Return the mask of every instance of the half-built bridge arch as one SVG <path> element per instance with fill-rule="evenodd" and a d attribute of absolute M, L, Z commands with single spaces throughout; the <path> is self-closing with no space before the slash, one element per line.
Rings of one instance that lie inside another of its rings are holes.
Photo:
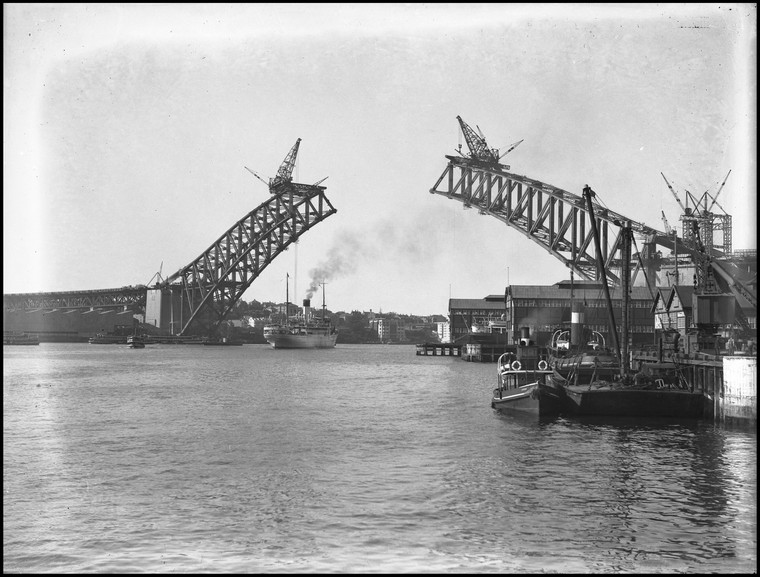
<path fill-rule="evenodd" d="M 193 261 L 160 283 L 147 295 L 146 310 L 146 322 L 169 329 L 172 335 L 216 334 L 221 324 L 250 285 L 274 259 L 315 225 L 337 212 L 325 195 L 326 186 L 293 183 L 291 176 L 300 142 L 299 138 L 278 171 L 277 176 L 268 181 L 271 197 L 237 222 Z"/>
<path fill-rule="evenodd" d="M 448 165 L 429 192 L 459 201 L 467 208 L 476 208 L 480 214 L 493 216 L 538 244 L 582 278 L 588 280 L 600 280 L 590 218 L 595 217 L 599 232 L 601 257 L 611 284 L 619 286 L 624 223 L 630 223 L 632 232 L 641 239 L 641 244 L 636 243 L 631 258 L 632 282 L 642 270 L 650 287 L 658 285 L 657 273 L 662 262 L 658 251 L 661 247 L 691 257 L 696 261 L 707 263 L 728 289 L 736 295 L 740 295 L 756 308 L 756 293 L 740 278 L 730 256 L 712 247 L 700 247 L 674 235 L 659 231 L 613 211 L 599 203 L 591 215 L 583 197 L 531 178 L 510 172 L 510 166 L 501 163 L 501 158 L 516 147 L 522 140 L 512 145 L 503 153 L 489 147 L 480 129 L 474 130 L 457 116 L 470 153 L 463 154 L 459 146 L 459 156 L 447 156 Z"/>

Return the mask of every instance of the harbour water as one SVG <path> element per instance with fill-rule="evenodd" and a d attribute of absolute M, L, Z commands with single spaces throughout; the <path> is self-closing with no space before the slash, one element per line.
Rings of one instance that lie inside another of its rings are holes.
<path fill-rule="evenodd" d="M 275 350 L 264 344 L 233 347 L 154 345 L 137 350 L 117 345 L 43 343 L 37 347 L 3 347 L 3 572 L 349 572 L 748 573 L 757 571 L 757 430 L 728 428 L 705 421 L 670 422 L 549 420 L 499 415 L 489 407 L 496 372 L 492 363 L 467 363 L 458 358 L 416 356 L 414 346 L 342 345 L 326 350 Z"/>

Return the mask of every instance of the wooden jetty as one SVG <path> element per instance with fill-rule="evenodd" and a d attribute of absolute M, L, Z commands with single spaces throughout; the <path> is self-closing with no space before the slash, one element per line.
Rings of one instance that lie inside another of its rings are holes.
<path fill-rule="evenodd" d="M 461 352 L 460 344 L 450 343 L 422 343 L 416 345 L 416 356 L 460 356 Z"/>
<path fill-rule="evenodd" d="M 497 362 L 499 357 L 506 352 L 516 352 L 516 345 L 505 345 L 504 343 L 484 342 L 471 342 L 462 344 L 461 358 L 466 361 L 473 362 Z"/>

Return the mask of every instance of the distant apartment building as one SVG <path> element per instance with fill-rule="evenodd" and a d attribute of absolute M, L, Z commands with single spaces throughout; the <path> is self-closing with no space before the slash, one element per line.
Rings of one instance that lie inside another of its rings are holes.
<path fill-rule="evenodd" d="M 370 320 L 370 327 L 377 333 L 378 337 L 381 342 L 399 342 L 404 341 L 406 337 L 403 325 L 398 319 L 390 318 L 384 318 L 376 317 Z"/>
<path fill-rule="evenodd" d="M 436 327 L 436 331 L 438 338 L 441 343 L 450 343 L 451 341 L 450 323 L 447 321 L 440 321 L 435 323 Z"/>

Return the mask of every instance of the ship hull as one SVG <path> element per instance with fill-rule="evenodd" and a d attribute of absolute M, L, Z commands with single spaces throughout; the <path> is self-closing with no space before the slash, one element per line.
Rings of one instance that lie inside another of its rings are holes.
<path fill-rule="evenodd" d="M 576 386 L 566 386 L 564 390 L 566 397 L 564 406 L 570 414 L 590 416 L 645 417 L 696 418 L 703 418 L 704 404 L 704 397 L 701 393 L 679 390 L 668 390 L 648 389 L 644 390 L 592 389 Z"/>
<path fill-rule="evenodd" d="M 295 335 L 289 334 L 278 334 L 265 337 L 267 341 L 273 348 L 280 349 L 303 349 L 326 348 L 332 348 L 336 346 L 337 334 L 326 334 L 322 335 L 318 334 Z"/>
<path fill-rule="evenodd" d="M 515 411 L 534 414 L 539 414 L 540 407 L 537 392 L 538 383 L 534 383 L 511 390 L 494 389 L 491 405 L 492 408 L 501 411 Z"/>

